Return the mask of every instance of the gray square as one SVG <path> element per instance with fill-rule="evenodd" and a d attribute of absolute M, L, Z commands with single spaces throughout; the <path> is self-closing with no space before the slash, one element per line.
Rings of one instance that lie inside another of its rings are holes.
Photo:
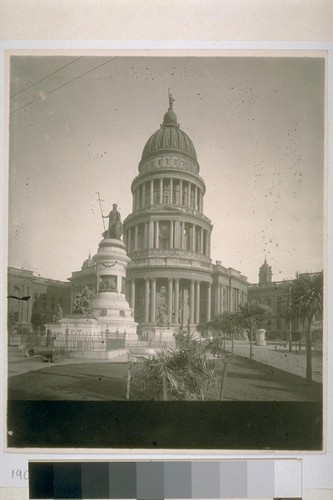
<path fill-rule="evenodd" d="M 220 466 L 219 462 L 192 462 L 192 498 L 203 498 L 207 499 L 212 498 L 220 498 Z"/>
<path fill-rule="evenodd" d="M 221 494 L 221 498 L 247 498 L 247 462 L 243 461 L 236 461 L 224 461 L 220 462 L 220 476 Z"/>

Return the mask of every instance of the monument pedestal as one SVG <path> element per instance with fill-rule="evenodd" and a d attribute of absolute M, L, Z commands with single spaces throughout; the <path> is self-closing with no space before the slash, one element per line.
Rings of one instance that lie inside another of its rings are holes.
<path fill-rule="evenodd" d="M 92 258 L 96 263 L 97 294 L 93 299 L 87 293 L 84 297 L 85 301 L 83 309 L 81 302 L 83 294 L 79 295 L 78 311 L 85 310 L 91 314 L 77 314 L 59 320 L 58 324 L 50 325 L 50 329 L 55 333 L 54 347 L 65 349 L 71 357 L 87 359 L 110 359 L 126 352 L 127 347 L 137 343 L 138 339 L 137 332 L 137 323 L 134 322 L 133 313 L 125 297 L 125 290 L 126 268 L 129 261 L 124 244 L 120 239 L 105 238 L 99 244 L 98 253 Z"/>

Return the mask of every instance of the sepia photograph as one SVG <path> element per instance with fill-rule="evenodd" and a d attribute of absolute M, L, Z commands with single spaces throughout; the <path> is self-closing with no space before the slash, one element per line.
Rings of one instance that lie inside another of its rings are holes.
<path fill-rule="evenodd" d="M 12 53 L 8 59 L 9 143 L 8 171 L 7 364 L 7 408 L 8 448 L 153 448 L 259 450 L 323 450 L 323 409 L 325 381 L 325 310 L 324 306 L 325 258 L 325 83 L 326 61 L 324 53 L 202 51 L 172 54 L 109 52 Z"/>

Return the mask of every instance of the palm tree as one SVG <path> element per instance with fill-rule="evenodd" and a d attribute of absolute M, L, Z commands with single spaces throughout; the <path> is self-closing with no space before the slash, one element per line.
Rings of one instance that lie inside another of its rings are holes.
<path fill-rule="evenodd" d="M 137 357 L 138 362 L 133 364 L 131 373 L 132 387 L 136 388 L 143 392 L 148 399 L 161 399 L 165 401 L 169 399 L 203 400 L 206 392 L 215 382 L 215 376 L 213 371 L 208 368 L 208 360 L 204 345 L 194 339 L 190 336 L 186 336 L 179 348 L 173 350 L 163 351 L 156 351 L 156 355 L 150 358 L 146 358 L 142 356 Z"/>
<path fill-rule="evenodd" d="M 248 330 L 250 334 L 250 360 L 253 356 L 253 334 L 256 329 L 259 328 L 262 321 L 264 317 L 270 310 L 267 306 L 262 304 L 247 303 L 240 306 L 239 310 L 236 314 L 236 322 L 239 326 Z"/>
<path fill-rule="evenodd" d="M 312 274 L 308 273 L 304 274 L 299 274 L 291 286 L 291 292 L 290 301 L 284 307 L 284 313 L 288 316 L 300 326 L 306 328 L 306 379 L 308 383 L 312 383 L 312 323 L 315 318 L 322 318 L 323 314 L 323 272 Z"/>
<path fill-rule="evenodd" d="M 131 374 L 132 387 L 136 388 L 141 392 L 143 392 L 148 399 L 161 399 L 165 402 L 168 398 L 168 391 L 177 390 L 178 388 L 178 382 L 176 374 L 173 369 L 170 356 L 170 352 L 165 352 L 162 350 L 156 352 L 156 356 L 147 358 L 143 356 L 137 356 L 137 362 L 132 365 Z"/>
<path fill-rule="evenodd" d="M 215 385 L 215 373 L 209 367 L 207 352 L 205 348 L 205 345 L 193 339 L 189 339 L 189 341 L 180 348 L 171 351 L 172 357 L 172 367 L 177 374 L 178 386 L 178 397 L 181 399 L 191 400 L 195 399 L 200 400 L 204 400 L 205 394 L 209 389 Z"/>

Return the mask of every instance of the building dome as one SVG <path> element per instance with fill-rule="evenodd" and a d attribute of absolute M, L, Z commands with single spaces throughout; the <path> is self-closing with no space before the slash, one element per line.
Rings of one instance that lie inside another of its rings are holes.
<path fill-rule="evenodd" d="M 173 99 L 171 94 L 169 94 L 169 108 L 164 116 L 164 120 L 159 130 L 153 133 L 148 140 L 143 150 L 141 161 L 141 163 L 149 157 L 149 156 L 169 151 L 178 152 L 185 154 L 189 156 L 197 162 L 197 155 L 193 143 L 186 133 L 181 130 L 177 121 L 177 116 L 173 109 Z"/>
<path fill-rule="evenodd" d="M 167 150 L 178 151 L 186 154 L 192 157 L 196 162 L 197 160 L 196 152 L 192 142 L 188 135 L 177 126 L 175 127 L 170 124 L 166 125 L 163 124 L 160 129 L 155 132 L 148 140 L 143 150 L 141 161 L 156 153 L 160 153 Z"/>
<path fill-rule="evenodd" d="M 82 270 L 91 267 L 95 266 L 95 262 L 94 261 L 91 257 L 91 256 L 90 252 L 88 258 L 84 261 L 81 267 Z"/>

